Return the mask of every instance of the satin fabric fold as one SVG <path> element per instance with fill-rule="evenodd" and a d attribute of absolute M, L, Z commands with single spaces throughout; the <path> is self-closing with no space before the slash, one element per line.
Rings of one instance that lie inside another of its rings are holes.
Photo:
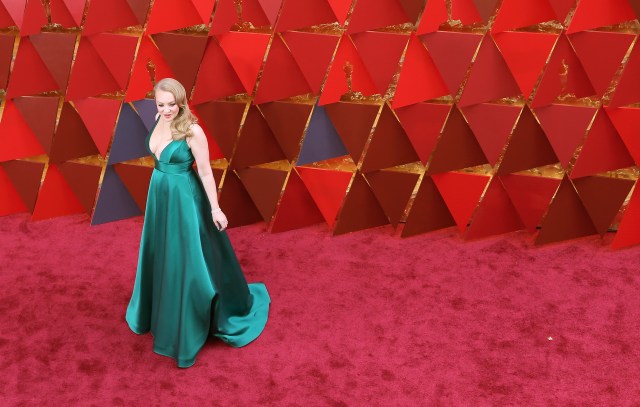
<path fill-rule="evenodd" d="M 126 312 L 126 321 L 133 332 L 142 334 L 150 331 L 154 337 L 154 352 L 174 358 L 180 367 L 187 367 L 195 363 L 196 356 L 210 334 L 235 347 L 244 346 L 258 337 L 264 329 L 268 316 L 270 297 L 263 283 L 247 284 L 227 234 L 217 230 L 211 217 L 211 208 L 199 177 L 193 168 L 194 158 L 185 139 L 169 143 L 157 158 L 149 187 L 135 283 L 131 299 Z M 153 127 L 146 139 L 147 146 Z"/>

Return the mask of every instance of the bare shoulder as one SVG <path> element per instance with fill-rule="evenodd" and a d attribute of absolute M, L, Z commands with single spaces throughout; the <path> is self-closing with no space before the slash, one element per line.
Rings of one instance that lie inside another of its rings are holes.
<path fill-rule="evenodd" d="M 196 123 L 192 123 L 189 128 L 193 137 L 196 139 L 202 139 L 202 138 L 206 139 L 205 133 L 204 132 L 201 126 Z"/>
<path fill-rule="evenodd" d="M 191 149 L 197 151 L 202 148 L 207 149 L 207 141 L 206 136 L 202 128 L 196 123 L 194 123 L 189 127 L 191 135 L 187 140 L 187 143 Z"/>

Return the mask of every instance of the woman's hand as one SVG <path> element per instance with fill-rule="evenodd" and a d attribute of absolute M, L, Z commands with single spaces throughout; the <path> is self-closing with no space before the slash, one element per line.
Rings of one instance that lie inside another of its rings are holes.
<path fill-rule="evenodd" d="M 226 229 L 228 225 L 228 221 L 226 215 L 224 214 L 220 208 L 217 208 L 212 210 L 212 215 L 213 221 L 215 225 L 219 231 L 222 231 Z"/>

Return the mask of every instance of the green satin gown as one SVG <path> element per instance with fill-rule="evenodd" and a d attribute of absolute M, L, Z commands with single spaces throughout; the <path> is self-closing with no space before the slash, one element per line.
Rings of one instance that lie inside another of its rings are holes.
<path fill-rule="evenodd" d="M 153 352 L 174 358 L 179 367 L 189 367 L 195 363 L 196 356 L 210 334 L 235 347 L 241 347 L 256 339 L 264 329 L 268 316 L 270 297 L 263 283 L 247 284 L 226 232 L 219 232 L 214 225 L 211 215 L 211 207 L 199 177 L 193 168 L 194 158 L 185 139 L 172 142 L 160 152 L 159 159 L 154 156 L 155 166 L 150 182 L 140 246 L 136 278 L 131 299 L 126 312 L 126 321 L 133 332 L 141 334 L 151 331 L 154 338 Z M 146 146 L 150 153 L 149 142 L 153 127 L 146 139 Z"/>

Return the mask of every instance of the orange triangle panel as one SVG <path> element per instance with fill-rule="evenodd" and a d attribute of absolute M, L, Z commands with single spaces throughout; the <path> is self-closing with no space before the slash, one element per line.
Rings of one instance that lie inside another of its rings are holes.
<path fill-rule="evenodd" d="M 352 158 L 355 163 L 359 162 L 365 145 L 369 137 L 375 120 L 381 107 L 379 105 L 345 102 L 339 102 L 324 106 L 326 112 Z"/>
<path fill-rule="evenodd" d="M 361 170 L 366 173 L 375 170 L 416 162 L 419 158 L 401 125 L 388 104 L 384 105 L 365 155 Z"/>
<path fill-rule="evenodd" d="M 511 174 L 499 177 L 514 206 L 517 211 L 522 222 L 531 233 L 535 232 L 548 208 L 550 203 L 560 184 L 560 179 L 548 178 L 544 177 L 520 174 Z"/>
<path fill-rule="evenodd" d="M 98 186 L 102 172 L 102 166 L 91 165 L 69 162 L 57 165 L 65 179 L 84 208 L 86 213 L 90 215 L 93 210 L 97 192 Z"/>
<path fill-rule="evenodd" d="M 623 217 L 618 227 L 618 230 L 612 244 L 612 247 L 618 249 L 640 244 L 640 233 L 637 231 L 640 230 L 640 188 L 636 187 L 630 200 L 625 209 Z"/>
<path fill-rule="evenodd" d="M 428 162 L 438 139 L 442 131 L 452 106 L 448 104 L 424 103 L 419 103 L 394 110 L 414 149 L 418 155 L 423 165 Z"/>
<path fill-rule="evenodd" d="M 430 174 L 441 173 L 475 166 L 488 163 L 487 159 L 482 150 L 475 136 L 458 108 L 453 108 L 450 114 L 441 136 L 436 146 L 428 168 Z"/>
<path fill-rule="evenodd" d="M 420 175 L 416 173 L 407 173 L 403 172 L 382 170 L 369 173 L 364 176 L 368 182 L 379 203 L 393 226 L 397 227 L 403 216 L 406 208 Z"/>
<path fill-rule="evenodd" d="M 308 104 L 285 102 L 273 102 L 259 105 L 259 108 L 283 151 L 289 161 L 296 161 L 301 147 L 301 141 L 311 113 L 313 106 Z"/>
<path fill-rule="evenodd" d="M 0 147 L 0 162 L 21 158 L 45 154 L 43 147 L 15 105 L 11 100 L 6 100 L 2 116 L 0 119 Z"/>
<path fill-rule="evenodd" d="M 295 170 L 291 170 L 276 214 L 271 225 L 271 232 L 276 233 L 300 228 L 324 222 L 323 217 L 304 184 Z"/>
<path fill-rule="evenodd" d="M 402 237 L 406 237 L 454 226 L 456 225 L 455 221 L 444 200 L 432 178 L 428 176 L 424 176 L 413 202 L 404 227 L 402 231 Z"/>
<path fill-rule="evenodd" d="M 571 174 L 571 178 L 577 178 L 602 172 L 629 167 L 634 165 L 634 161 L 610 120 L 602 109 L 597 114 L 585 141 Z"/>
<path fill-rule="evenodd" d="M 476 174 L 451 172 L 447 173 L 434 175 L 432 177 L 436 185 L 455 221 L 460 231 L 464 232 L 470 220 L 491 177 Z"/>
<path fill-rule="evenodd" d="M 603 235 L 607 232 L 613 221 L 635 183 L 634 181 L 627 179 L 594 176 L 592 177 L 586 177 L 574 180 L 574 184 L 581 200 L 590 216 L 599 234 Z"/>
<path fill-rule="evenodd" d="M 58 125 L 51 150 L 50 159 L 51 162 L 58 163 L 77 158 L 99 154 L 99 152 L 89 133 L 76 110 L 70 104 L 66 103 L 63 106 Z"/>
<path fill-rule="evenodd" d="M 438 70 L 437 66 L 428 52 L 417 36 L 412 35 L 407 46 L 407 50 L 399 77 L 396 90 L 393 101 L 393 107 L 396 108 L 439 97 L 449 94 L 448 88 Z"/>
<path fill-rule="evenodd" d="M 262 221 L 262 217 L 237 175 L 233 171 L 227 170 L 222 186 L 222 190 L 220 194 L 220 205 L 228 219 L 230 227 L 241 226 L 256 223 Z"/>
<path fill-rule="evenodd" d="M 562 181 L 545 217 L 542 222 L 541 230 L 535 241 L 536 244 L 545 244 L 555 242 L 568 240 L 591 235 L 598 233 L 589 215 L 576 191 L 574 186 L 569 179 L 565 177 Z"/>
<path fill-rule="evenodd" d="M 339 211 L 341 207 L 353 174 L 348 172 L 317 168 L 307 167 L 296 167 L 299 174 L 306 187 L 330 228 L 333 228 Z"/>
<path fill-rule="evenodd" d="M 597 109 L 589 106 L 569 105 L 552 104 L 547 106 L 536 109 L 535 112 L 545 133 L 551 145 L 563 168 L 566 168 L 568 164 L 573 157 L 576 150 L 582 143 L 586 134 L 587 130 L 593 119 Z"/>
<path fill-rule="evenodd" d="M 113 165 L 114 170 L 121 180 L 129 193 L 134 200 L 140 211 L 144 213 L 146 208 L 146 203 L 148 192 L 148 188 L 153 169 L 152 167 L 133 165 L 121 163 Z M 216 181 L 220 180 L 214 169 L 214 176 Z"/>
<path fill-rule="evenodd" d="M 528 99 L 532 92 L 547 62 L 549 56 L 558 38 L 558 34 L 548 33 L 516 32 L 505 32 L 494 35 L 494 39 L 500 50 L 523 95 Z"/>
<path fill-rule="evenodd" d="M 492 166 L 496 164 L 521 112 L 521 107 L 512 105 L 484 103 L 464 108 L 463 112 L 485 155 Z"/>
<path fill-rule="evenodd" d="M 525 106 L 520 117 L 507 146 L 504 155 L 497 171 L 498 174 L 502 175 L 556 163 L 558 159 L 544 132 L 531 111 L 529 107 Z"/>
<path fill-rule="evenodd" d="M 44 181 L 40 190 L 38 197 L 32 216 L 31 220 L 40 220 L 69 215 L 74 214 L 84 213 L 85 209 L 72 190 L 59 169 L 55 164 L 49 164 Z"/>
<path fill-rule="evenodd" d="M 120 101 L 111 99 L 91 98 L 75 100 L 74 105 L 77 111 L 99 152 L 103 158 L 106 156 L 114 131 L 116 121 L 121 105 Z"/>
<path fill-rule="evenodd" d="M 287 172 L 285 171 L 263 168 L 246 168 L 236 171 L 239 177 L 265 222 L 270 222 L 275 212 L 280 199 L 283 187 L 287 177 Z"/>
<path fill-rule="evenodd" d="M 286 159 L 286 158 L 266 121 L 258 109 L 254 105 L 250 105 L 249 110 L 246 116 L 242 129 L 231 163 L 231 167 L 235 169 L 239 169 L 255 165 Z"/>
<path fill-rule="evenodd" d="M 498 178 L 494 177 L 490 183 L 482 199 L 467 231 L 465 237 L 468 239 L 475 239 L 502 234 L 524 229 L 524 225 L 519 216 L 517 211 L 502 184 Z"/>
<path fill-rule="evenodd" d="M 312 91 L 298 65 L 280 36 L 275 35 L 271 44 L 269 52 L 256 93 L 254 102 L 258 104 L 308 93 Z"/>
<path fill-rule="evenodd" d="M 337 50 L 326 81 L 318 104 L 323 105 L 339 101 L 341 96 L 350 91 L 363 93 L 366 97 L 377 93 L 377 88 L 367 69 L 365 64 L 359 55 L 350 37 L 346 35 L 343 35 Z M 350 90 L 348 84 L 348 77 L 352 78 L 351 79 L 352 88 Z"/>
<path fill-rule="evenodd" d="M 14 160 L 1 163 L 0 165 L 18 193 L 28 212 L 33 212 L 40 187 L 45 163 Z"/>
<path fill-rule="evenodd" d="M 611 83 L 616 71 L 620 68 L 621 64 L 636 36 L 631 34 L 625 33 L 606 32 L 598 31 L 587 31 L 574 34 L 570 36 L 570 41 L 588 76 L 595 90 L 599 96 L 604 95 Z"/>
<path fill-rule="evenodd" d="M 356 172 L 352 183 L 348 191 L 333 232 L 336 235 L 365 229 L 384 225 L 389 223 L 388 218 L 379 204 L 373 192 L 362 175 Z"/>

